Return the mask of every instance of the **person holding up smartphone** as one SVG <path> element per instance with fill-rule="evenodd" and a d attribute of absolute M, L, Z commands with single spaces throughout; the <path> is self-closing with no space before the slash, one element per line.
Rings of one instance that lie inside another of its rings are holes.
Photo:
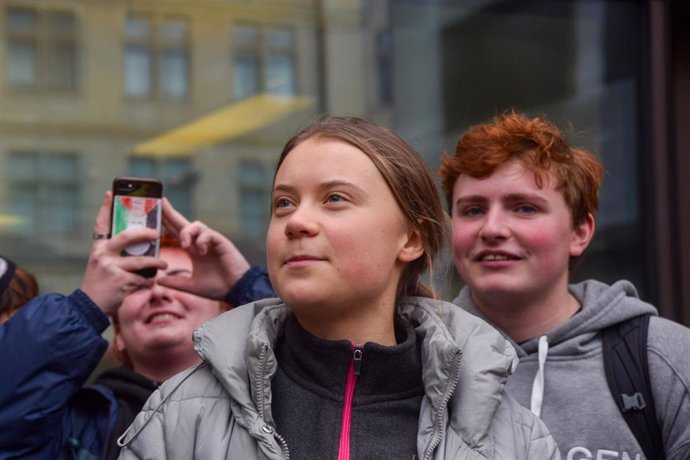
<path fill-rule="evenodd" d="M 157 224 L 150 228 L 133 228 L 108 237 L 113 230 L 111 224 L 112 192 L 106 192 L 94 226 L 94 240 L 81 286 L 70 295 L 46 294 L 32 299 L 6 323 L 0 326 L 0 350 L 5 358 L 0 371 L 0 458 L 117 458 L 119 451 L 115 440 L 132 421 L 146 400 L 163 380 L 200 361 L 192 348 L 191 332 L 202 323 L 226 309 L 222 294 L 210 299 L 167 287 L 158 281 L 169 276 L 176 280 L 184 280 L 195 274 L 190 252 L 182 249 L 175 238 L 160 237 Z M 96 378 L 95 384 L 84 386 L 109 345 L 100 335 L 108 327 L 110 319 L 114 324 L 113 352 L 124 365 L 107 370 Z M 123 251 L 136 245 L 149 246 L 153 240 L 161 245 L 159 258 L 148 255 L 122 256 Z M 193 226 L 167 203 L 166 208 L 181 227 L 200 230 L 204 225 L 196 221 Z M 234 246 L 225 238 L 214 246 L 230 253 Z M 249 266 L 236 248 L 237 266 Z M 142 275 L 147 268 L 157 274 L 152 279 Z M 181 234 L 187 238 L 189 229 Z"/>
<path fill-rule="evenodd" d="M 547 429 L 535 416 L 504 394 L 503 386 L 516 362 L 514 351 L 495 329 L 449 303 L 438 301 L 420 280 L 443 245 L 445 218 L 434 182 L 419 155 L 394 132 L 368 121 L 352 117 L 327 117 L 312 123 L 286 142 L 274 176 L 271 219 L 266 240 L 269 275 L 280 297 L 241 306 L 210 320 L 194 332 L 195 349 L 205 362 L 166 381 L 151 397 L 119 443 L 123 446 L 121 458 L 215 459 L 360 458 L 430 458 L 555 459 L 561 457 Z M 224 255 L 232 262 L 232 253 L 220 249 L 216 233 L 199 225 L 186 225 L 170 214 L 195 262 L 195 277 L 175 285 L 207 296 L 225 292 L 221 282 L 239 268 L 226 265 Z"/>

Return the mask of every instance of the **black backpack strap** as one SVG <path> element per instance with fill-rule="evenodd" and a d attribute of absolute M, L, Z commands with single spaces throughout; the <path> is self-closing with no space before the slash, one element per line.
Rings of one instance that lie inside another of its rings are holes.
<path fill-rule="evenodd" d="M 649 374 L 647 351 L 647 340 L 650 315 L 642 315 L 602 330 L 604 367 L 609 387 L 626 422 L 638 441 L 647 459 L 654 460 L 661 460 L 665 459 L 660 427 L 657 422 Z"/>

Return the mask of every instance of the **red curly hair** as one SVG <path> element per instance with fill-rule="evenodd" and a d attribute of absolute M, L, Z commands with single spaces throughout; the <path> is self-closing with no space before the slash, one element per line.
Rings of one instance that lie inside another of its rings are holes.
<path fill-rule="evenodd" d="M 604 168 L 598 158 L 589 151 L 569 146 L 560 130 L 550 122 L 540 117 L 530 119 L 523 114 L 511 111 L 495 117 L 492 122 L 471 127 L 458 141 L 454 155 L 444 155 L 439 173 L 449 211 L 452 215 L 453 199 L 453 188 L 458 177 L 462 174 L 481 179 L 489 176 L 501 165 L 512 160 L 518 160 L 528 169 L 534 173 L 537 187 L 543 187 L 545 182 L 552 177 L 556 180 L 556 189 L 562 193 L 571 212 L 572 225 L 580 224 L 589 214 L 595 215 L 598 208 L 599 190 L 604 172 Z"/>

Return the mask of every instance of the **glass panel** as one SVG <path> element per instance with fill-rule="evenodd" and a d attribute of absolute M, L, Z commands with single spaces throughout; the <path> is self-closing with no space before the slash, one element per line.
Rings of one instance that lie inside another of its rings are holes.
<path fill-rule="evenodd" d="M 7 27 L 10 32 L 36 32 L 38 21 L 38 16 L 35 10 L 25 8 L 8 8 L 7 13 Z"/>
<path fill-rule="evenodd" d="M 36 213 L 37 189 L 32 185 L 15 184 L 10 191 L 10 205 L 11 213 L 21 217 L 22 221 L 20 229 L 24 231 L 33 231 L 35 223 L 34 218 Z"/>
<path fill-rule="evenodd" d="M 266 92 L 273 94 L 287 95 L 291 95 L 295 93 L 295 85 L 292 59 L 286 56 L 276 55 L 267 57 L 266 74 Z"/>
<path fill-rule="evenodd" d="M 269 209 L 269 200 L 267 194 L 260 190 L 248 189 L 242 189 L 241 194 L 240 220 L 242 225 L 242 230 L 245 235 L 252 236 L 265 232 Z"/>
<path fill-rule="evenodd" d="M 236 99 L 244 99 L 257 94 L 259 89 L 259 81 L 258 60 L 255 56 L 243 55 L 235 56 L 234 63 L 234 77 L 233 81 L 234 85 L 234 95 Z"/>
<path fill-rule="evenodd" d="M 78 202 L 78 195 L 76 187 L 72 186 L 52 186 L 47 194 L 42 199 L 40 205 L 40 218 L 42 230 L 62 232 L 71 230 L 76 226 L 76 221 Z"/>
<path fill-rule="evenodd" d="M 72 12 L 64 11 L 52 11 L 48 13 L 47 19 L 49 31 L 53 33 L 72 35 L 76 32 L 76 22 L 74 14 Z"/>
<path fill-rule="evenodd" d="M 378 79 L 378 87 L 380 100 L 383 105 L 390 105 L 393 101 L 393 88 L 392 84 L 393 80 L 392 68 L 393 38 L 389 32 L 380 33 L 377 40 Z"/>
<path fill-rule="evenodd" d="M 191 204 L 191 187 L 187 185 L 170 185 L 166 182 L 164 185 L 165 189 L 164 191 L 165 195 L 177 210 L 191 220 L 195 218 Z"/>
<path fill-rule="evenodd" d="M 76 86 L 77 50 L 73 44 L 69 43 L 58 43 L 48 49 L 49 53 L 47 56 L 47 72 L 45 82 L 47 88 L 63 90 L 73 90 Z"/>
<path fill-rule="evenodd" d="M 138 177 L 155 178 L 156 175 L 155 170 L 155 160 L 148 158 L 144 158 L 130 157 L 128 161 L 128 175 Z"/>
<path fill-rule="evenodd" d="M 163 162 L 162 165 L 162 176 L 168 181 L 178 182 L 177 183 L 189 180 L 192 172 L 190 159 L 171 159 Z"/>
<path fill-rule="evenodd" d="M 139 17 L 130 17 L 126 19 L 125 30 L 125 34 L 126 38 L 131 39 L 145 39 L 149 37 L 151 32 L 151 25 L 149 20 L 145 18 Z"/>
<path fill-rule="evenodd" d="M 269 48 L 276 49 L 292 49 L 293 43 L 293 35 L 292 31 L 285 29 L 268 29 L 266 32 L 266 43 Z"/>
<path fill-rule="evenodd" d="M 145 96 L 151 94 L 151 58 L 149 48 L 138 46 L 127 46 L 125 50 L 125 90 L 127 95 L 134 96 Z"/>
<path fill-rule="evenodd" d="M 16 41 L 11 41 L 8 45 L 8 78 L 11 85 L 17 87 L 30 87 L 36 85 L 36 58 L 37 54 L 34 42 Z"/>
<path fill-rule="evenodd" d="M 8 158 L 8 176 L 14 181 L 20 180 L 35 179 L 37 174 L 36 159 L 35 154 L 25 153 L 16 153 L 14 154 L 10 154 Z"/>
<path fill-rule="evenodd" d="M 70 181 L 74 181 L 78 174 L 78 158 L 70 155 L 48 154 L 38 156 L 38 175 L 42 178 L 50 178 Z"/>
<path fill-rule="evenodd" d="M 262 164 L 258 162 L 248 161 L 245 160 L 240 163 L 240 179 L 243 184 L 250 184 L 265 185 L 265 170 Z"/>
<path fill-rule="evenodd" d="M 187 93 L 188 83 L 187 68 L 187 57 L 185 51 L 175 50 L 165 50 L 160 57 L 160 83 L 161 91 L 164 96 L 175 98 L 183 98 Z"/>

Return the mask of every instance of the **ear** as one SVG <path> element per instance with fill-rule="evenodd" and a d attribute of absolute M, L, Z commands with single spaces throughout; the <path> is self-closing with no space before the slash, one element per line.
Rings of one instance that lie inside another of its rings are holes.
<path fill-rule="evenodd" d="M 570 246 L 570 257 L 579 257 L 586 249 L 590 243 L 595 231 L 595 220 L 592 214 L 588 212 L 588 215 L 578 224 L 574 227 L 572 235 L 572 240 Z"/>
<path fill-rule="evenodd" d="M 117 353 L 121 354 L 124 353 L 125 349 L 126 348 L 120 332 L 116 329 L 114 332 L 113 341 L 114 346 Z"/>
<path fill-rule="evenodd" d="M 403 245 L 400 250 L 398 256 L 398 260 L 408 263 L 417 259 L 424 254 L 424 249 L 422 237 L 420 232 L 416 227 L 412 227 L 407 231 L 406 238 L 403 242 Z"/>

